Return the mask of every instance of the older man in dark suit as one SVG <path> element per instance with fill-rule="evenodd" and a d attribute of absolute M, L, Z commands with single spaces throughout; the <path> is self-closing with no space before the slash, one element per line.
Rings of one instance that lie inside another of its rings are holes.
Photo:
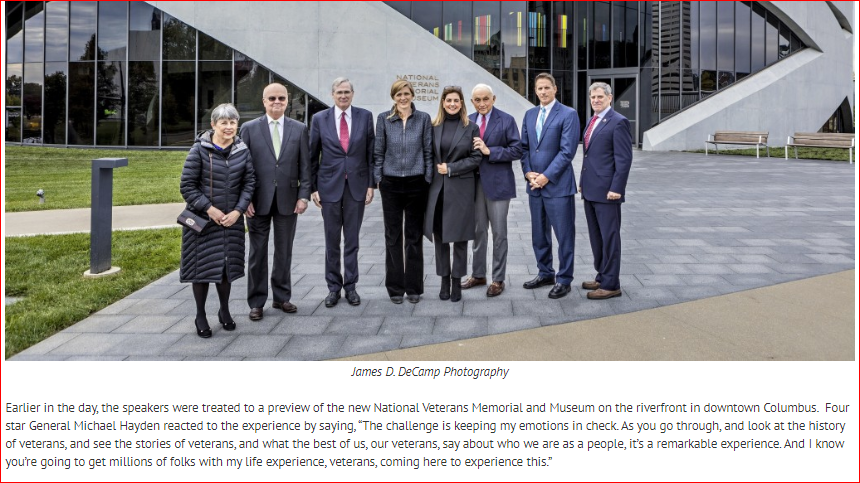
<path fill-rule="evenodd" d="M 584 132 L 583 139 L 584 154 L 580 182 L 580 187 L 597 277 L 592 281 L 583 282 L 582 287 L 589 291 L 587 299 L 606 299 L 622 295 L 619 278 L 620 271 L 621 249 L 620 227 L 621 223 L 621 207 L 632 162 L 632 140 L 629 120 L 611 108 L 612 94 L 611 88 L 607 83 L 596 82 L 589 87 L 590 102 L 594 113 Z"/>
<path fill-rule="evenodd" d="M 359 276 L 358 265 L 359 235 L 366 204 L 373 202 L 374 186 L 371 174 L 374 144 L 373 118 L 371 112 L 352 105 L 354 90 L 351 82 L 346 77 L 339 77 L 332 83 L 332 95 L 335 106 L 314 115 L 311 126 L 310 139 L 310 152 L 312 168 L 313 191 L 311 198 L 322 211 L 326 245 L 325 277 L 329 293 L 325 300 L 325 306 L 331 308 L 337 304 L 343 288 L 348 304 L 360 305 L 360 297 L 355 289 Z M 341 274 L 341 233 L 344 245 L 343 266 L 344 270 Z"/>
<path fill-rule="evenodd" d="M 298 309 L 291 302 L 291 269 L 292 251 L 296 228 L 297 215 L 305 212 L 311 191 L 311 169 L 308 151 L 309 141 L 307 126 L 285 116 L 289 98 L 286 87 L 275 82 L 264 89 L 262 100 L 267 114 L 241 125 L 240 136 L 250 150 L 258 182 L 250 205 L 246 213 L 249 232 L 248 301 L 250 309 L 249 318 L 254 321 L 262 319 L 264 306 L 268 297 L 268 248 L 270 228 L 274 226 L 274 255 L 271 280 L 274 307 L 293 314 Z"/>
<path fill-rule="evenodd" d="M 507 232 L 507 219 L 511 199 L 516 197 L 515 179 L 512 168 L 512 162 L 521 158 L 522 150 L 518 128 L 512 116 L 494 107 L 495 97 L 491 87 L 485 84 L 478 84 L 472 89 L 471 100 L 477 112 L 470 115 L 470 120 L 480 127 L 480 137 L 476 137 L 473 141 L 474 148 L 480 150 L 483 156 L 479 168 L 475 207 L 476 211 L 476 226 L 472 252 L 473 253 L 472 276 L 462 283 L 462 288 L 466 289 L 486 284 L 488 227 L 492 227 L 493 240 L 492 281 L 486 292 L 487 297 L 499 296 L 504 290 L 508 247 Z"/>

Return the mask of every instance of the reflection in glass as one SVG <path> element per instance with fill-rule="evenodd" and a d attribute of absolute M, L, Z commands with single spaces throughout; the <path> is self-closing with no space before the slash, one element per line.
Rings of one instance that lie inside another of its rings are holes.
<path fill-rule="evenodd" d="M 791 34 L 787 25 L 781 22 L 779 30 L 779 51 L 778 55 L 780 59 L 787 57 L 791 53 L 790 46 L 790 38 Z"/>
<path fill-rule="evenodd" d="M 656 50 L 652 40 L 652 26 L 653 19 L 652 12 L 654 11 L 653 2 L 647 2 L 643 1 L 638 3 L 640 4 L 640 28 L 642 31 L 640 53 L 640 65 L 644 67 L 651 61 L 652 52 Z M 688 11 L 685 6 L 685 12 Z M 648 83 L 639 83 L 643 85 Z"/>
<path fill-rule="evenodd" d="M 7 64 L 6 69 L 6 80 L 5 105 L 8 107 L 20 107 L 21 103 L 23 80 L 23 64 Z"/>
<path fill-rule="evenodd" d="M 472 57 L 472 27 L 474 20 L 472 17 L 472 2 L 443 2 L 443 16 L 444 32 L 443 39 L 463 54 L 470 58 Z"/>
<path fill-rule="evenodd" d="M 720 71 L 733 72 L 735 68 L 734 63 L 735 48 L 734 47 L 734 2 L 717 2 L 717 66 Z"/>
<path fill-rule="evenodd" d="M 6 117 L 5 142 L 21 142 L 21 108 L 7 108 L 5 112 Z"/>
<path fill-rule="evenodd" d="M 766 18 L 766 47 L 765 51 L 766 55 L 766 65 L 770 65 L 779 60 L 779 21 L 773 13 L 767 11 Z"/>
<path fill-rule="evenodd" d="M 95 60 L 95 37 L 97 2 L 80 2 L 70 2 L 70 24 L 69 61 L 76 61 Z"/>
<path fill-rule="evenodd" d="M 159 73 L 159 62 L 143 62 L 129 62 L 128 103 L 128 146 L 158 146 L 159 108 L 158 81 Z"/>
<path fill-rule="evenodd" d="M 162 146 L 190 146 L 194 141 L 196 132 L 194 111 L 195 97 L 195 62 L 162 62 L 163 76 L 161 139 Z"/>
<path fill-rule="evenodd" d="M 163 14 L 163 52 L 164 60 L 194 60 L 196 48 L 196 30 L 184 23 L 167 14 Z"/>
<path fill-rule="evenodd" d="M 705 97 L 710 94 L 717 89 L 717 75 L 716 71 L 710 70 L 701 70 L 701 89 L 703 97 Z"/>
<path fill-rule="evenodd" d="M 527 47 L 525 10 L 526 2 L 512 1 L 504 1 L 502 5 L 501 19 L 502 23 L 502 80 L 509 86 L 525 97 L 529 83 L 526 74 L 526 51 Z"/>
<path fill-rule="evenodd" d="M 680 109 L 681 73 L 682 61 L 682 46 L 684 18 L 683 13 L 683 2 L 666 2 L 660 4 L 660 18 L 662 29 L 660 37 L 660 60 L 660 108 L 661 118 L 676 112 Z"/>
<path fill-rule="evenodd" d="M 751 72 L 757 72 L 764 68 L 766 64 L 765 49 L 766 45 L 765 38 L 765 10 L 759 3 L 752 3 L 751 28 Z"/>
<path fill-rule="evenodd" d="M 438 1 L 417 1 L 412 3 L 412 17 L 413 21 L 426 30 L 441 38 L 442 12 L 442 2 Z"/>
<path fill-rule="evenodd" d="M 25 63 L 24 68 L 23 103 L 22 134 L 23 143 L 42 143 L 42 105 L 43 67 L 43 63 Z"/>
<path fill-rule="evenodd" d="M 129 60 L 158 60 L 161 49 L 161 11 L 144 2 L 130 2 L 129 25 Z"/>
<path fill-rule="evenodd" d="M 273 82 L 277 82 L 282 84 L 287 88 L 289 97 L 287 109 L 285 115 L 300 122 L 307 124 L 309 119 L 305 117 L 306 111 L 306 97 L 305 92 L 300 89 L 293 84 L 282 77 L 274 74 Z"/>
<path fill-rule="evenodd" d="M 793 53 L 803 48 L 803 45 L 799 38 L 794 33 L 790 33 L 790 43 L 791 53 Z"/>
<path fill-rule="evenodd" d="M 67 66 L 66 62 L 45 63 L 44 96 L 44 116 L 43 139 L 45 144 L 66 144 L 66 106 Z M 48 11 L 50 17 L 50 9 L 51 1 Z"/>
<path fill-rule="evenodd" d="M 232 60 L 232 55 L 233 51 L 227 46 L 202 32 L 199 32 L 199 51 L 199 60 Z"/>
<path fill-rule="evenodd" d="M 262 94 L 270 79 L 270 71 L 251 59 L 242 56 L 236 51 L 235 74 L 235 103 L 240 116 L 240 124 L 257 118 L 266 113 L 262 101 Z"/>
<path fill-rule="evenodd" d="M 728 71 L 718 71 L 718 88 L 721 89 L 725 88 L 735 82 L 734 72 Z"/>
<path fill-rule="evenodd" d="M 553 53 L 552 57 L 553 61 L 552 69 L 557 70 L 572 71 L 575 69 L 574 62 L 575 55 L 574 48 L 574 30 L 575 26 L 574 21 L 574 4 L 570 2 L 558 2 L 553 5 L 552 24 L 553 22 L 552 43 Z"/>
<path fill-rule="evenodd" d="M 408 18 L 411 18 L 411 6 L 412 2 L 408 1 L 387 1 L 383 3 L 385 3 L 392 8 L 396 10 Z"/>
<path fill-rule="evenodd" d="M 96 117 L 97 121 L 96 138 L 96 145 L 102 145 L 120 146 L 125 145 L 125 62 L 97 62 L 97 96 Z"/>
<path fill-rule="evenodd" d="M 45 62 L 67 60 L 69 15 L 69 2 L 55 1 L 51 1 L 46 3 L 46 11 Z"/>
<path fill-rule="evenodd" d="M 326 105 L 310 96 L 308 96 L 308 109 L 309 119 L 311 119 L 313 115 L 324 110 L 328 108 Z"/>
<path fill-rule="evenodd" d="M 740 79 L 750 73 L 750 8 L 747 2 L 735 2 L 736 11 L 735 22 L 735 53 L 734 57 L 735 63 L 735 69 L 737 73 L 737 78 Z"/>
<path fill-rule="evenodd" d="M 528 2 L 528 28 L 527 32 L 528 38 L 528 64 L 529 68 L 528 75 L 529 79 L 533 79 L 540 72 L 548 72 L 552 69 L 550 48 L 549 41 L 551 35 L 549 31 L 551 24 L 548 20 L 552 12 L 552 7 L 551 2 Z M 534 96 L 533 92 L 529 94 Z"/>
<path fill-rule="evenodd" d="M 44 36 L 44 7 L 43 2 L 25 2 L 25 37 L 24 45 L 25 49 L 24 62 L 43 62 Z M 27 128 L 25 124 L 25 138 Z"/>
<path fill-rule="evenodd" d="M 98 29 L 99 60 L 119 60 L 124 61 L 126 57 L 127 37 L 127 14 L 128 2 L 99 2 Z"/>
<path fill-rule="evenodd" d="M 23 62 L 24 57 L 23 52 L 23 7 L 22 2 L 17 2 L 19 6 L 7 9 L 6 22 L 6 62 L 13 63 Z"/>
<path fill-rule="evenodd" d="M 590 51 L 591 55 L 589 62 L 589 68 L 600 69 L 611 67 L 610 49 L 611 51 L 610 24 L 611 6 L 610 2 L 592 2 L 593 12 L 592 16 L 593 20 L 592 31 L 590 37 L 592 44 Z"/>
<path fill-rule="evenodd" d="M 68 103 L 69 107 L 67 133 L 69 145 L 93 145 L 94 120 L 95 62 L 69 62 L 69 81 L 68 86 L 69 90 Z"/>
<path fill-rule="evenodd" d="M 717 64 L 717 45 L 716 41 L 717 33 L 716 2 L 710 1 L 699 2 L 700 6 L 700 23 L 699 34 L 701 70 L 716 70 Z M 706 90 L 703 85 L 702 90 Z"/>
<path fill-rule="evenodd" d="M 502 46 L 500 16 L 500 2 L 474 2 L 474 25 L 473 60 L 479 65 L 496 77 L 501 77 L 501 50 Z"/>
<path fill-rule="evenodd" d="M 613 4 L 613 33 L 612 37 L 614 41 L 614 67 L 636 67 L 638 60 L 638 35 L 639 35 L 637 18 L 638 14 L 637 9 L 638 2 L 617 1 Z M 669 10 L 671 15 L 670 20 L 680 26 L 680 18 L 675 21 L 674 17 L 681 17 L 681 2 L 668 2 Z M 678 51 L 681 45 L 677 44 L 671 49 Z M 681 39 L 676 37 L 675 42 Z"/>
<path fill-rule="evenodd" d="M 198 67 L 198 93 L 197 102 L 199 130 L 210 129 L 211 109 L 223 103 L 232 102 L 232 67 L 231 62 L 199 62 Z"/>
<path fill-rule="evenodd" d="M 569 30 L 575 33 L 577 64 L 577 69 L 582 70 L 587 68 L 587 62 L 588 34 L 589 30 L 588 25 L 587 8 L 587 4 L 580 2 L 573 3 L 575 13 L 574 24 Z"/>

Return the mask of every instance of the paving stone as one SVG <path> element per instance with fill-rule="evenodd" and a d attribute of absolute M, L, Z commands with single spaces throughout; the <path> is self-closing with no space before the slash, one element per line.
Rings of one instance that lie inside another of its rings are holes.
<path fill-rule="evenodd" d="M 326 330 L 327 334 L 365 335 L 373 335 L 377 334 L 384 318 L 380 317 L 334 317 Z"/>
<path fill-rule="evenodd" d="M 222 350 L 223 351 L 217 355 L 230 356 L 259 357 L 271 357 L 277 355 L 284 347 L 291 336 L 275 335 L 239 335 L 234 341 Z"/>
<path fill-rule="evenodd" d="M 283 349 L 277 356 L 278 359 L 293 360 L 322 360 L 336 358 L 340 347 L 342 346 L 347 337 L 346 335 L 332 335 L 310 336 L 297 335 L 292 337 Z"/>
<path fill-rule="evenodd" d="M 432 333 L 434 325 L 434 318 L 430 317 L 407 317 L 389 316 L 384 318 L 383 322 L 379 330 L 379 335 L 401 335 L 428 334 Z"/>
<path fill-rule="evenodd" d="M 436 319 L 432 334 L 460 334 L 462 338 L 469 338 L 483 336 L 488 334 L 488 322 L 486 317 L 441 317 Z"/>
<path fill-rule="evenodd" d="M 137 317 L 133 315 L 102 315 L 102 312 L 99 312 L 65 329 L 68 332 L 81 332 L 104 333 L 111 332 Z"/>
<path fill-rule="evenodd" d="M 390 351 L 400 348 L 402 336 L 398 335 L 372 336 L 349 335 L 339 349 L 334 358 L 351 356 L 361 354 Z"/>

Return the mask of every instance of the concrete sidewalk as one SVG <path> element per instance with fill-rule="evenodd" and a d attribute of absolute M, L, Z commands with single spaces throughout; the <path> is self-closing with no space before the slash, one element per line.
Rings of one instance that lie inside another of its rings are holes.
<path fill-rule="evenodd" d="M 91 218 L 91 210 L 87 208 L 75 209 L 6 213 L 6 219 L 4 235 L 8 237 L 50 234 L 83 233 L 90 231 Z M 115 206 L 112 210 L 112 230 L 129 230 L 162 227 L 175 227 L 177 215 L 186 207 L 184 203 L 139 205 L 127 206 Z"/>
<path fill-rule="evenodd" d="M 217 307 L 213 293 L 208 304 L 214 338 L 202 340 L 193 333 L 194 305 L 190 289 L 175 272 L 13 357 L 17 360 L 313 360 L 353 357 L 380 359 L 434 359 L 623 360 L 664 359 L 749 360 L 758 359 L 835 360 L 854 359 L 855 166 L 836 162 L 636 151 L 622 227 L 622 298 L 590 302 L 578 284 L 594 276 L 581 203 L 577 200 L 575 290 L 562 300 L 547 299 L 548 287 L 526 291 L 521 284 L 536 275 L 526 194 L 523 185 L 510 207 L 507 288 L 503 295 L 488 300 L 482 287 L 466 291 L 460 303 L 438 300 L 439 278 L 435 276 L 432 244 L 425 241 L 425 293 L 420 304 L 391 305 L 384 287 L 384 246 L 381 207 L 378 198 L 366 209 L 359 262 L 361 306 L 324 307 L 324 244 L 321 214 L 314 206 L 299 220 L 294 252 L 292 300 L 299 312 L 289 315 L 267 307 L 262 322 L 249 322 L 245 278 L 234 284 L 230 306 L 239 327 L 234 333 L 221 330 L 214 317 Z M 114 208 L 114 228 L 143 226 L 142 217 L 154 214 L 151 207 Z M 17 233 L 33 232 L 15 223 L 40 223 L 41 211 L 5 221 Z M 181 205 L 168 205 L 153 224 L 173 226 Z M 81 231 L 63 227 L 64 213 L 55 213 L 57 231 Z M 573 161 L 578 174 L 581 154 Z"/>

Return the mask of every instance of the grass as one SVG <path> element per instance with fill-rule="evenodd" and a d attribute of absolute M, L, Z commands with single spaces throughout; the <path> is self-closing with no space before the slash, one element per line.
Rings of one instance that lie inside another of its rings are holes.
<path fill-rule="evenodd" d="M 78 234 L 9 238 L 5 238 L 5 292 L 7 296 L 22 297 L 18 302 L 6 307 L 5 323 L 6 335 L 5 358 L 9 357 L 127 296 L 179 267 L 181 228 L 169 229 L 113 232 L 112 255 L 113 265 L 122 269 L 118 274 L 100 279 L 85 279 L 82 275 L 89 267 L 89 234 Z"/>
<path fill-rule="evenodd" d="M 185 151 L 148 151 L 52 148 L 12 146 L 5 146 L 4 172 L 6 184 L 5 201 L 5 212 L 11 212 L 90 207 L 91 193 L 91 159 L 115 157 L 129 159 L 128 166 L 114 169 L 113 206 L 183 202 L 179 190 L 179 182 L 182 168 L 186 155 Z M 45 204 L 40 204 L 35 192 L 42 188 L 47 196 Z"/>
<path fill-rule="evenodd" d="M 838 161 L 849 161 L 849 153 L 848 149 L 840 148 L 805 148 L 801 147 L 797 149 L 799 159 L 831 160 Z M 721 149 L 720 152 L 724 154 L 750 156 L 756 156 L 756 148 L 745 148 L 743 149 Z M 785 154 L 784 146 L 775 147 L 771 145 L 770 149 L 771 157 L 784 158 Z M 760 157 L 767 158 L 767 150 L 764 148 L 760 148 Z M 794 149 L 789 147 L 789 159 L 794 159 Z M 689 152 L 705 153 L 704 149 L 699 150 L 694 150 Z M 709 148 L 709 154 L 716 154 L 715 150 Z"/>

